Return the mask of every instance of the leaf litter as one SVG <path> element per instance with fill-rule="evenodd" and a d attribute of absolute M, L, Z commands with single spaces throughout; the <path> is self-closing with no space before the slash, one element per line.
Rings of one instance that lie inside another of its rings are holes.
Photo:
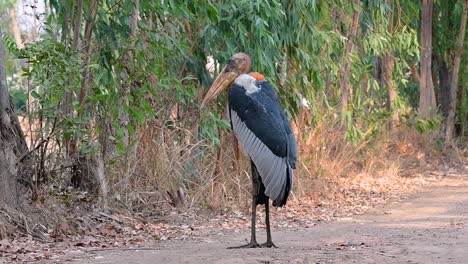
<path fill-rule="evenodd" d="M 157 213 L 133 213 L 126 211 L 113 210 L 104 212 L 102 208 L 86 205 L 76 206 L 63 211 L 53 212 L 61 217 L 59 221 L 49 227 L 42 240 L 20 233 L 16 234 L 11 238 L 0 240 L 0 257 L 10 263 L 60 263 L 77 258 L 87 252 L 113 249 L 116 248 L 143 249 L 153 246 L 157 241 L 174 240 L 180 240 L 209 241 L 209 236 L 224 236 L 230 233 L 244 232 L 250 228 L 250 211 L 246 208 L 237 208 L 217 214 L 200 208 L 192 208 L 178 209 L 167 206 L 163 208 Z M 339 179 L 340 183 L 334 186 L 346 186 L 332 192 L 316 194 L 292 199 L 285 208 L 278 208 L 271 211 L 272 227 L 277 230 L 288 229 L 310 228 L 323 221 L 336 221 L 350 219 L 352 215 L 363 214 L 371 208 L 382 205 L 390 201 L 398 201 L 406 193 L 413 191 L 417 188 L 436 181 L 425 176 L 420 177 L 391 179 L 392 184 L 377 181 L 371 182 L 357 178 L 351 179 Z M 367 245 L 343 243 L 330 246 L 338 250 L 347 250 Z M 259 207 L 257 211 L 257 222 L 258 228 L 265 228 L 263 207 Z"/>

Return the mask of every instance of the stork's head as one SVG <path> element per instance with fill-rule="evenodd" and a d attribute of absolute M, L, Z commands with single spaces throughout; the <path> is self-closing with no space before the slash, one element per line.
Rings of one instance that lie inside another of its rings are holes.
<path fill-rule="evenodd" d="M 202 102 L 202 108 L 219 93 L 230 86 L 232 83 L 240 74 L 249 72 L 251 64 L 250 58 L 247 54 L 243 53 L 236 53 L 229 59 L 228 63 L 215 80 L 206 95 Z"/>

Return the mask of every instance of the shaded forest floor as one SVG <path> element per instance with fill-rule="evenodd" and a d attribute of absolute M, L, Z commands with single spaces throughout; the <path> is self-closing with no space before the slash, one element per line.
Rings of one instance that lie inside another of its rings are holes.
<path fill-rule="evenodd" d="M 229 246 L 243 243 L 249 236 L 250 219 L 248 210 L 233 210 L 215 214 L 201 209 L 179 209 L 167 208 L 157 213 L 134 214 L 116 211 L 105 212 L 84 201 L 72 201 L 64 208 L 57 209 L 60 213 L 56 225 L 49 228 L 46 237 L 42 240 L 33 239 L 27 232 L 20 234 L 13 240 L 0 240 L 0 263 L 62 263 L 69 260 L 79 264 L 90 263 L 218 263 L 221 257 L 225 258 L 221 263 L 322 263 L 348 263 L 363 258 L 364 263 L 373 263 L 378 260 L 384 263 L 394 263 L 396 259 L 410 263 L 440 263 L 426 261 L 426 259 L 443 259 L 442 263 L 462 263 L 455 257 L 468 258 L 458 246 L 467 247 L 468 209 L 462 204 L 468 204 L 468 177 L 466 164 L 452 168 L 415 173 L 410 177 L 402 177 L 387 191 L 377 188 L 379 184 L 388 185 L 371 179 L 361 179 L 350 181 L 347 188 L 327 198 L 306 197 L 294 198 L 287 207 L 272 211 L 273 237 L 280 249 L 264 249 L 241 251 L 224 249 Z M 263 209 L 259 211 L 258 232 L 261 242 L 264 238 Z"/>

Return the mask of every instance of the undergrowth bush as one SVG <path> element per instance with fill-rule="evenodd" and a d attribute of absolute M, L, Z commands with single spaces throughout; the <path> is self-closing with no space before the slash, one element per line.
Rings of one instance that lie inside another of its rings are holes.
<path fill-rule="evenodd" d="M 171 204 L 176 205 L 174 199 L 185 199 L 183 208 L 200 207 L 220 211 L 249 208 L 251 195 L 250 164 L 243 155 L 237 160 L 230 130 L 220 130 L 219 144 L 207 144 L 207 140 L 190 143 L 191 137 L 190 133 L 178 133 L 184 128 L 172 129 L 155 128 L 149 123 L 139 129 L 138 148 L 135 155 L 124 162 L 116 162 L 109 166 L 109 181 L 111 188 L 112 199 L 116 205 L 137 211 L 153 211 Z M 396 191 L 392 186 L 402 176 L 409 176 L 407 170 L 438 160 L 440 155 L 431 144 L 426 144 L 428 139 L 436 136 L 428 132 L 422 135 L 405 123 L 401 123 L 390 133 L 384 125 L 374 133 L 361 138 L 359 142 L 352 142 L 344 136 L 345 131 L 340 120 L 333 111 L 322 109 L 323 113 L 314 124 L 294 122 L 293 127 L 298 138 L 299 158 L 295 172 L 292 199 L 318 200 L 338 194 L 356 187 L 355 184 L 366 186 L 362 191 Z M 311 114 L 309 110 L 303 109 L 303 117 Z M 424 153 L 430 153 L 428 157 L 420 157 Z M 184 197 L 177 197 L 178 192 L 182 192 Z"/>
<path fill-rule="evenodd" d="M 21 72 L 29 99 L 27 133 L 36 164 L 34 173 L 28 181 L 36 197 L 41 186 L 63 189 L 73 187 L 109 194 L 110 203 L 137 211 L 152 210 L 164 205 L 209 207 L 217 211 L 248 204 L 250 168 L 244 157 L 238 160 L 226 115 L 225 94 L 206 111 L 200 111 L 200 103 L 213 78 L 235 52 L 246 52 L 252 57 L 252 70 L 261 72 L 272 83 L 287 114 L 295 123 L 300 155 L 295 177 L 294 198 L 307 197 L 323 191 L 327 181 L 366 175 L 377 178 L 400 174 L 407 160 L 399 158 L 398 149 L 414 140 L 434 134 L 440 126 L 440 117 L 433 119 L 419 119 L 414 108 L 417 103 L 417 82 L 410 72 L 419 62 L 418 32 L 419 12 L 415 2 L 402 0 L 398 5 L 388 6 L 385 1 L 364 1 L 358 6 L 352 1 L 246 1 L 124 1 L 114 0 L 88 1 L 80 8 L 75 0 L 51 1 L 40 38 L 19 49 L 11 37 L 4 38 L 7 47 L 17 58 L 27 61 Z M 382 60 L 389 55 L 392 59 L 392 69 L 386 78 L 391 79 L 396 97 L 389 103 L 389 88 L 384 78 Z M 101 186 L 86 188 L 82 178 L 95 172 L 101 177 L 92 184 Z M 348 106 L 340 111 L 340 103 L 345 96 L 342 83 L 349 84 Z M 359 15 L 356 36 L 351 38 L 352 26 L 350 22 L 355 14 Z M 422 133 L 418 136 L 412 135 L 415 130 Z"/>

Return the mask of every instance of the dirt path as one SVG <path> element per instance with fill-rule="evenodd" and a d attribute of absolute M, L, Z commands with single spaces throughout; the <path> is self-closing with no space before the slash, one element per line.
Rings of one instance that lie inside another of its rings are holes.
<path fill-rule="evenodd" d="M 75 260 L 72 264 L 102 264 L 107 263 L 118 264 L 137 263 L 146 264 L 161 263 L 165 264 L 176 263 L 221 263 L 225 264 L 256 263 L 384 263 L 439 263 L 443 264 L 460 263 L 468 263 L 468 175 L 458 177 L 446 177 L 436 186 L 426 188 L 425 191 L 412 195 L 402 203 L 394 203 L 361 216 L 341 219 L 341 221 L 321 224 L 305 229 L 274 230 L 273 237 L 278 249 L 253 249 L 229 250 L 225 247 L 243 244 L 250 235 L 247 231 L 241 234 L 231 234 L 223 236 L 214 236 L 198 242 L 190 241 L 167 241 L 156 244 L 152 249 L 134 250 L 118 250 L 95 252 L 85 259 Z M 261 235 L 259 241 L 263 241 L 265 237 Z M 264 235 L 263 229 L 258 233 Z"/>

